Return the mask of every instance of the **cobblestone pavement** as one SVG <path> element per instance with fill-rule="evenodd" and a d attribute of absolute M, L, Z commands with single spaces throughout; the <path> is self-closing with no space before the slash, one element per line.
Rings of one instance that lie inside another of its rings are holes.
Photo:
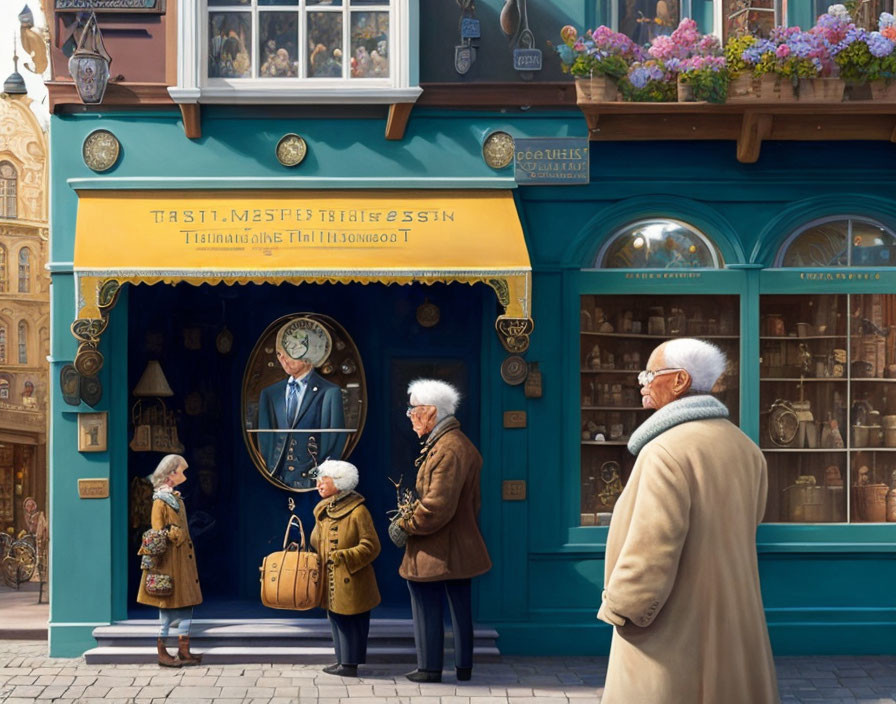
<path fill-rule="evenodd" d="M 287 704 L 513 704 L 597 702 L 601 696 L 607 658 L 545 658 L 505 657 L 499 662 L 476 665 L 472 682 L 458 683 L 448 671 L 442 684 L 414 685 L 403 678 L 407 665 L 372 665 L 364 667 L 360 679 L 339 678 L 323 674 L 318 665 L 225 665 L 168 670 L 152 665 L 88 665 L 81 659 L 53 659 L 46 657 L 46 646 L 43 642 L 0 641 L 0 703 L 9 704 L 56 702 L 87 704 L 161 704 L 214 703 Z M 896 657 L 776 657 L 782 704 L 818 702 L 896 702 Z"/>

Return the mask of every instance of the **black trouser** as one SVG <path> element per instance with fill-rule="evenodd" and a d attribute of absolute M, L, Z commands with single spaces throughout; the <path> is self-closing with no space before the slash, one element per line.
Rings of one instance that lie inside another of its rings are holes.
<path fill-rule="evenodd" d="M 411 601 L 418 669 L 441 672 L 443 666 L 444 648 L 443 596 L 447 596 L 452 623 L 456 668 L 472 668 L 473 638 L 471 579 L 427 582 L 408 581 Z"/>
<path fill-rule="evenodd" d="M 370 620 L 370 611 L 352 615 L 342 615 L 327 610 L 327 615 L 330 622 L 337 662 L 342 665 L 356 665 L 366 663 L 366 657 Z"/>

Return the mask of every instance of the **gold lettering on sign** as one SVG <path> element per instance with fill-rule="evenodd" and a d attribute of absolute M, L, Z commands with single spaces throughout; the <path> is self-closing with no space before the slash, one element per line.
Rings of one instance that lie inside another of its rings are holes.
<path fill-rule="evenodd" d="M 79 498 L 84 499 L 104 499 L 109 497 L 109 479 L 97 478 L 93 479 L 78 479 L 78 490 Z"/>

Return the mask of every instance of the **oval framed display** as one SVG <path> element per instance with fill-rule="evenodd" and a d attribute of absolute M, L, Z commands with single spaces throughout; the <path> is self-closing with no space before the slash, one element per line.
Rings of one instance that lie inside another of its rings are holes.
<path fill-rule="evenodd" d="M 347 459 L 359 441 L 365 423 L 367 410 L 366 376 L 358 348 L 349 334 L 334 318 L 320 314 L 304 312 L 286 315 L 270 323 L 254 345 L 244 371 L 241 398 L 244 440 L 251 459 L 263 477 L 279 488 L 294 492 L 312 491 L 316 488 L 314 467 L 326 459 Z M 288 383 L 292 375 L 301 378 L 294 390 Z"/>
<path fill-rule="evenodd" d="M 120 153 L 120 143 L 113 133 L 105 129 L 97 129 L 87 135 L 82 145 L 82 158 L 85 164 L 92 170 L 99 173 L 107 171 L 117 163 Z"/>

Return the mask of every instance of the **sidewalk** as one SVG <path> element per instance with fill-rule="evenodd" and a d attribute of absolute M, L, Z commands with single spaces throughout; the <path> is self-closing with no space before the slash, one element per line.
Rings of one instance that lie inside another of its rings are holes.
<path fill-rule="evenodd" d="M 49 605 L 47 601 L 47 586 L 43 595 L 44 603 L 38 604 L 39 584 L 35 582 L 22 583 L 18 590 L 0 584 L 0 640 L 47 640 L 47 624 L 49 617 Z"/>
<path fill-rule="evenodd" d="M 605 657 L 584 658 L 504 657 L 500 662 L 476 665 L 472 682 L 457 683 L 453 673 L 446 671 L 443 684 L 414 685 L 402 677 L 408 665 L 372 665 L 363 667 L 361 679 L 340 678 L 326 675 L 315 665 L 227 665 L 169 670 L 152 665 L 88 665 L 81 659 L 48 659 L 44 642 L 0 641 L 0 702 L 7 704 L 62 702 L 69 704 L 213 704 L 516 704 L 597 702 L 601 696 L 607 661 Z M 896 657 L 776 657 L 782 703 L 859 702 L 867 704 L 896 702 Z"/>

